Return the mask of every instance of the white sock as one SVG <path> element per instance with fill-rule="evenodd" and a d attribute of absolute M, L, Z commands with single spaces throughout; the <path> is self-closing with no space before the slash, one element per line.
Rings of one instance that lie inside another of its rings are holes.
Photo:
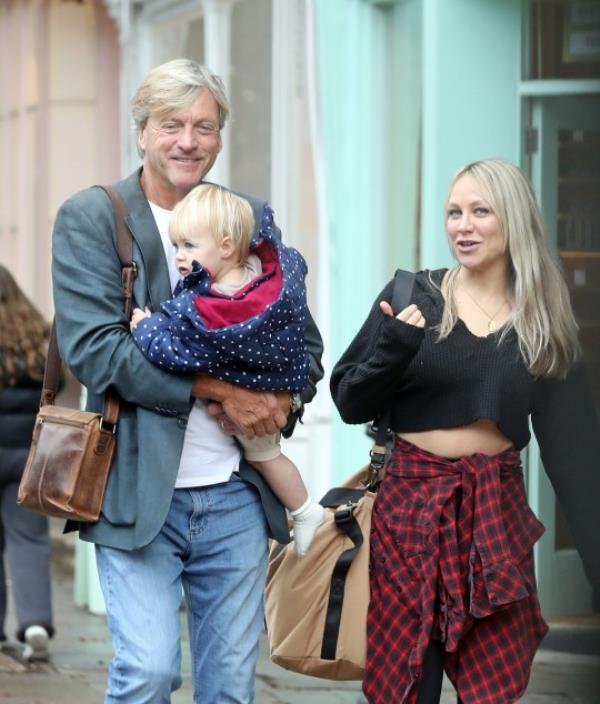
<path fill-rule="evenodd" d="M 296 553 L 300 556 L 304 556 L 307 552 L 312 542 L 317 529 L 323 521 L 324 517 L 324 508 L 309 497 L 302 506 L 295 510 L 290 512 L 293 523 L 294 545 Z"/>

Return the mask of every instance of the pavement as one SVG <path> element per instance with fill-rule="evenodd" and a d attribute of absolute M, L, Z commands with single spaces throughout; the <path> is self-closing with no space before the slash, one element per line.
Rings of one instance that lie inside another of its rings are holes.
<path fill-rule="evenodd" d="M 22 661 L 19 645 L 9 642 L 0 653 L 0 704 L 102 704 L 111 646 L 104 617 L 96 616 L 73 605 L 72 547 L 61 544 L 55 550 L 53 565 L 53 601 L 57 634 L 51 642 L 51 660 L 47 663 L 27 664 Z M 600 704 L 600 619 L 578 619 L 552 623 L 548 644 L 553 650 L 541 649 L 536 656 L 528 691 L 521 701 L 527 704 Z M 255 704 L 365 704 L 358 682 L 336 682 L 297 675 L 274 665 L 269 659 L 267 641 L 262 637 L 256 680 Z M 184 654 L 183 667 L 184 685 L 172 697 L 172 704 L 191 704 L 193 699 L 190 681 L 190 665 L 187 638 L 183 645 Z M 451 685 L 445 680 L 441 704 L 452 704 L 456 701 Z M 9 615 L 8 632 L 14 631 L 14 623 Z"/>

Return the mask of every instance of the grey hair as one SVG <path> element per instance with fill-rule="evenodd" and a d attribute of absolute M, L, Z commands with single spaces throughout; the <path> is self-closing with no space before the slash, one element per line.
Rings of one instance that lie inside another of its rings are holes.
<path fill-rule="evenodd" d="M 131 109 L 133 120 L 138 131 L 144 127 L 152 114 L 164 114 L 190 106 L 194 102 L 201 91 L 205 89 L 209 90 L 218 104 L 219 112 L 219 128 L 223 128 L 230 112 L 230 106 L 223 83 L 220 77 L 210 72 L 208 68 L 191 59 L 175 59 L 154 68 L 141 83 L 131 101 Z"/>
<path fill-rule="evenodd" d="M 509 294 L 513 310 L 512 318 L 504 328 L 501 340 L 512 327 L 517 333 L 520 352 L 530 372 L 536 376 L 551 376 L 564 377 L 580 353 L 577 325 L 571 305 L 569 293 L 560 269 L 551 254 L 541 214 L 531 186 L 525 174 L 515 164 L 499 159 L 491 159 L 471 163 L 460 169 L 453 178 L 448 193 L 462 176 L 469 175 L 475 179 L 499 221 L 509 259 Z M 445 278 L 442 289 L 446 302 L 439 330 L 439 340 L 447 337 L 457 321 L 454 297 L 459 267 L 454 267 Z"/>

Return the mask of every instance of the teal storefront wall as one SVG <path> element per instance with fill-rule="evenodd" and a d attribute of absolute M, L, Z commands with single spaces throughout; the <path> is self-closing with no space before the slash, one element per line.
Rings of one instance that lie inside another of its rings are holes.
<path fill-rule="evenodd" d="M 421 264 L 423 268 L 437 268 L 448 265 L 451 261 L 444 234 L 443 208 L 449 183 L 456 170 L 468 162 L 498 156 L 518 163 L 520 119 L 518 84 L 520 78 L 522 9 L 520 0 L 451 0 L 423 0 L 423 154 Z"/>
<path fill-rule="evenodd" d="M 314 0 L 319 90 L 319 108 L 330 258 L 331 327 L 325 334 L 331 363 L 335 363 L 361 325 L 375 296 L 396 268 L 435 268 L 451 265 L 443 224 L 443 207 L 449 181 L 456 170 L 468 161 L 495 156 L 519 161 L 520 106 L 517 85 L 520 78 L 522 0 L 398 0 L 394 3 L 363 0 Z M 333 427 L 333 480 L 339 480 L 364 463 L 370 444 L 361 428 L 344 426 L 335 412 Z"/>
<path fill-rule="evenodd" d="M 361 0 L 315 0 L 314 4 L 319 90 L 319 119 L 322 143 L 327 219 L 326 226 L 330 256 L 329 266 L 330 288 L 330 330 L 324 332 L 330 363 L 334 364 L 359 328 L 368 311 L 372 301 L 387 275 L 390 256 L 386 248 L 389 224 L 388 172 L 389 122 L 392 95 L 388 78 L 389 63 L 386 39 L 388 12 Z M 334 457 L 333 479 L 339 480 L 366 462 L 369 444 L 361 428 L 345 426 L 334 411 L 333 435 Z"/>

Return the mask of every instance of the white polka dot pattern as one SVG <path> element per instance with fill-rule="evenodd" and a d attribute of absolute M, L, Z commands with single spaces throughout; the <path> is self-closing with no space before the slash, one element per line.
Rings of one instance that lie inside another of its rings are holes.
<path fill-rule="evenodd" d="M 309 375 L 309 359 L 304 339 L 307 312 L 305 280 L 307 269 L 305 260 L 296 249 L 285 246 L 275 234 L 272 209 L 265 204 L 260 230 L 253 240 L 253 248 L 263 239 L 273 245 L 277 254 L 282 275 L 282 286 L 278 297 L 257 315 L 242 322 L 215 329 L 208 329 L 193 303 L 196 297 L 215 295 L 210 292 L 211 281 L 208 273 L 195 263 L 193 272 L 177 287 L 175 297 L 161 304 L 162 311 L 142 320 L 133 331 L 135 342 L 150 361 L 173 372 L 207 372 L 222 380 L 255 389 L 300 391 L 307 386 Z M 259 276 L 255 284 L 248 287 L 244 292 L 245 297 L 265 280 Z"/>

